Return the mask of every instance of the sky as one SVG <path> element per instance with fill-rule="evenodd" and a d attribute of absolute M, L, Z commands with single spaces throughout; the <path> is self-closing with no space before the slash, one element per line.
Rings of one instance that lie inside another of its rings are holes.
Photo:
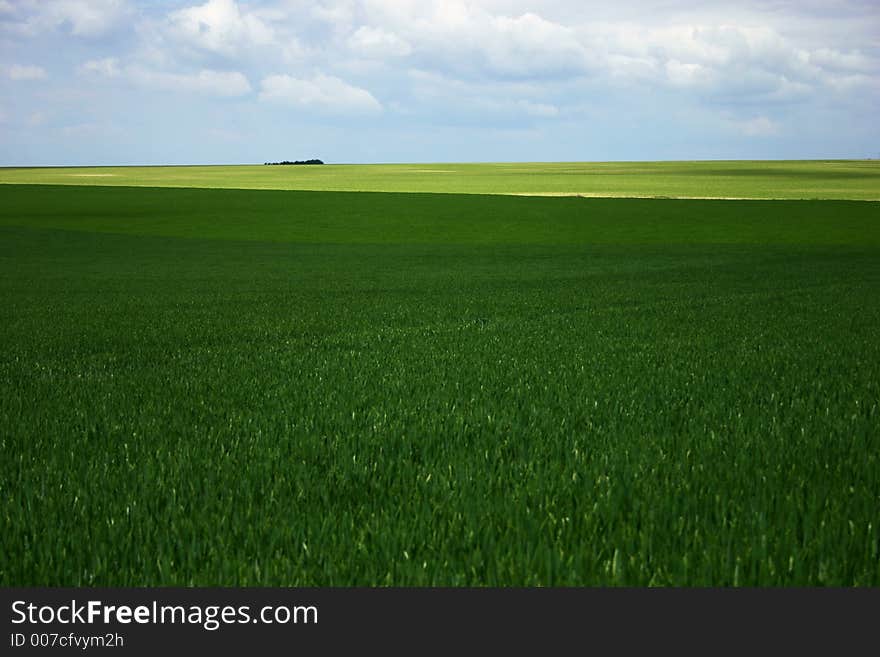
<path fill-rule="evenodd" d="M 316 158 L 332 163 L 880 158 L 880 0 L 601 1 L 579 0 L 0 0 L 0 165 L 230 164 Z"/>

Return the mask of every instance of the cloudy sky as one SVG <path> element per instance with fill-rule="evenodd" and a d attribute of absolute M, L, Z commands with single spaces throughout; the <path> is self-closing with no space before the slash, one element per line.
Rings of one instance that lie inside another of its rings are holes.
<path fill-rule="evenodd" d="M 880 2 L 874 0 L 607 1 L 569 0 L 0 0 L 0 165 L 245 163 L 317 157 L 329 162 L 526 161 L 880 157 Z"/>

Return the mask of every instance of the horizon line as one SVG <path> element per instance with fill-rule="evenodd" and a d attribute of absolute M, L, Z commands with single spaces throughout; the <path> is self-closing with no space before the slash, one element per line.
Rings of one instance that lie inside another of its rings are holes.
<path fill-rule="evenodd" d="M 658 163 L 740 162 L 863 162 L 880 161 L 880 157 L 816 157 L 814 158 L 708 158 L 686 159 L 652 159 L 638 160 L 634 159 L 586 160 L 494 160 L 432 161 L 428 160 L 416 161 L 337 162 L 326 161 L 322 164 L 301 164 L 296 166 L 393 166 L 416 165 L 478 165 L 501 164 L 576 164 L 637 163 L 641 164 Z M 0 165 L 0 169 L 52 169 L 75 168 L 130 168 L 203 167 L 272 166 L 272 162 L 235 162 L 231 163 L 184 163 L 144 164 L 76 164 Z"/>

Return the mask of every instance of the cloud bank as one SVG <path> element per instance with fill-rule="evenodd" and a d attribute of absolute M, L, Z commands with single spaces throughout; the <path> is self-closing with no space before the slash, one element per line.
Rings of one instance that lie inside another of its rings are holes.
<path fill-rule="evenodd" d="M 860 1 L 743 3 L 667 1 L 655 3 L 493 0 L 250 0 L 185 0 L 159 3 L 124 0 L 0 1 L 0 55 L 9 63 L 0 69 L 0 83 L 15 89 L 16 102 L 5 107 L 4 131 L 25 130 L 28 115 L 52 116 L 39 124 L 40 134 L 77 135 L 74 113 L 89 113 L 116 126 L 115 135 L 130 134 L 129 149 L 156 157 L 179 157 L 182 135 L 194 161 L 217 156 L 226 161 L 264 161 L 272 148 L 319 148 L 327 159 L 385 161 L 423 159 L 660 159 L 666 157 L 780 157 L 877 156 L 880 146 L 873 116 L 880 101 L 880 15 L 874 3 Z M 226 155 L 203 148 L 197 140 L 204 134 L 233 135 Z M 154 133 L 147 149 L 130 130 L 146 126 Z M 72 142 L 69 158 L 89 159 L 88 152 Z M 154 135 L 176 135 L 165 149 Z M 41 152 L 33 139 L 25 150 L 34 158 Z"/>

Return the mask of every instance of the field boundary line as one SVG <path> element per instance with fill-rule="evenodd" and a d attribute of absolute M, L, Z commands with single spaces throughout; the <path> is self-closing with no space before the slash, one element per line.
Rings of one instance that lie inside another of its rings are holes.
<path fill-rule="evenodd" d="M 0 185 L 20 186 L 27 185 L 51 187 L 55 186 L 93 188 L 183 189 L 246 191 L 257 191 L 368 194 L 417 194 L 463 196 L 509 196 L 539 198 L 629 199 L 656 200 L 708 200 L 743 201 L 846 201 L 876 203 L 880 202 L 880 198 L 824 197 L 728 196 L 705 196 L 650 194 L 615 194 L 580 192 L 499 192 L 477 191 L 381 190 L 367 189 L 320 189 L 304 188 L 219 186 L 138 184 L 129 182 L 122 184 L 99 184 L 57 181 L 53 182 L 15 181 L 0 181 Z"/>

